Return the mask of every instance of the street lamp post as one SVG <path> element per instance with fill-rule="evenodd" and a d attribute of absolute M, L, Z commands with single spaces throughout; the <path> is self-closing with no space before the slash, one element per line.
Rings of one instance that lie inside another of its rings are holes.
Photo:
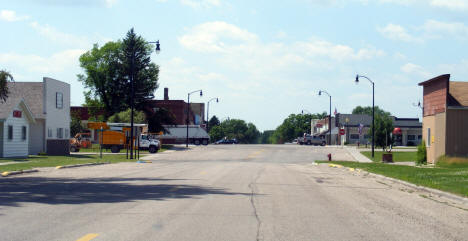
<path fill-rule="evenodd" d="M 130 136 L 131 134 L 130 143 L 130 159 L 133 159 L 133 155 L 134 141 L 133 136 L 134 138 L 134 93 L 135 95 L 134 86 L 134 69 L 135 55 L 135 51 L 133 50 L 131 58 L 131 64 L 130 68 L 131 74 L 130 73 L 131 91 L 131 96 L 130 100 L 131 110 L 131 125 Z M 151 42 L 146 42 L 148 43 L 157 45 L 155 50 L 156 54 L 159 54 L 160 50 L 160 45 L 159 40 L 157 41 Z"/>
<path fill-rule="evenodd" d="M 356 75 L 356 79 L 355 80 L 356 84 L 359 83 L 359 78 L 362 77 L 367 79 L 372 85 L 373 96 L 372 99 L 372 158 L 374 158 L 374 152 L 375 144 L 374 140 L 375 126 L 375 106 L 375 94 L 374 96 L 375 85 L 373 81 L 369 78 L 365 76 L 361 75 Z"/>
<path fill-rule="evenodd" d="M 188 147 L 189 141 L 189 127 L 190 109 L 190 95 L 194 93 L 199 92 L 201 97 L 203 95 L 202 90 L 195 90 L 197 91 L 193 91 L 189 93 L 188 92 L 187 111 L 186 128 L 186 147 Z"/>
<path fill-rule="evenodd" d="M 329 111 L 329 138 L 328 139 L 329 143 L 327 144 L 331 145 L 331 96 L 328 92 L 321 90 L 320 90 L 318 94 L 319 94 L 320 97 L 322 94 L 323 93 L 327 94 L 329 97 L 330 102 Z"/>
<path fill-rule="evenodd" d="M 209 106 L 210 102 L 216 100 L 216 104 L 217 102 L 218 104 L 219 100 L 217 97 L 215 98 L 210 99 L 207 103 L 207 123 L 206 128 L 208 132 L 209 130 Z"/>
<path fill-rule="evenodd" d="M 305 114 L 311 114 L 311 112 L 305 109 L 304 108 L 301 112 L 301 114 L 304 114 L 304 112 L 308 112 Z"/>

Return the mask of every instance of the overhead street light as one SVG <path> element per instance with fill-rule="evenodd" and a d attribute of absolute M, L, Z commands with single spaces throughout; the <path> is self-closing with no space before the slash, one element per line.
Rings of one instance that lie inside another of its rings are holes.
<path fill-rule="evenodd" d="M 203 95 L 203 94 L 202 90 L 195 90 L 197 91 L 193 91 L 189 93 L 188 92 L 187 111 L 186 128 L 186 147 L 188 147 L 189 141 L 189 126 L 190 120 L 189 122 L 190 114 L 190 95 L 194 93 L 199 92 L 201 98 Z"/>
<path fill-rule="evenodd" d="M 307 112 L 307 114 L 311 114 L 311 112 L 305 109 L 304 108 L 301 112 L 301 114 L 304 114 L 304 112 Z"/>
<path fill-rule="evenodd" d="M 321 96 L 323 92 L 329 96 L 329 124 L 328 129 L 329 129 L 328 133 L 329 131 L 328 145 L 331 145 L 331 96 L 328 92 L 321 90 L 320 89 L 318 95 Z"/>
<path fill-rule="evenodd" d="M 131 134 L 130 143 L 130 159 L 133 159 L 134 139 L 133 141 L 134 133 L 134 97 L 135 93 L 134 86 L 134 64 L 136 56 L 135 55 L 135 51 L 133 51 L 131 59 L 130 73 L 131 91 L 131 98 L 130 102 L 131 108 L 131 125 L 130 136 Z M 160 50 L 160 44 L 158 39 L 157 41 L 151 42 L 145 42 L 147 43 L 156 45 L 156 49 L 155 50 L 156 54 L 159 54 Z M 151 94 L 151 95 L 147 97 L 153 97 L 154 99 L 154 95 Z"/>
<path fill-rule="evenodd" d="M 374 96 L 375 85 L 373 81 L 369 78 L 365 76 L 361 75 L 356 75 L 355 82 L 357 84 L 359 83 L 359 79 L 360 77 L 365 78 L 372 84 L 372 90 L 373 94 L 372 99 L 372 158 L 374 158 L 374 152 L 375 144 L 374 140 L 375 126 L 375 94 Z"/>
<path fill-rule="evenodd" d="M 219 101 L 218 97 L 210 99 L 207 103 L 207 123 L 206 128 L 208 132 L 209 130 L 209 106 L 210 102 L 216 100 L 216 103 L 220 102 Z"/>

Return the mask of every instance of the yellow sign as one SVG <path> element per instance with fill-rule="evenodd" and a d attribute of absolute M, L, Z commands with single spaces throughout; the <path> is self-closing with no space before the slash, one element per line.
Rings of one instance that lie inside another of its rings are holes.
<path fill-rule="evenodd" d="M 433 136 L 431 136 L 431 143 L 434 143 L 435 141 L 435 137 Z"/>

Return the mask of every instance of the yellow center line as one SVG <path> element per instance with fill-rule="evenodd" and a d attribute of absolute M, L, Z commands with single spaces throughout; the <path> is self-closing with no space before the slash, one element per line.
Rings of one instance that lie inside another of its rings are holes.
<path fill-rule="evenodd" d="M 99 235 L 95 233 L 90 233 L 88 234 L 87 234 L 84 236 L 76 240 L 77 241 L 89 241 L 97 237 Z"/>

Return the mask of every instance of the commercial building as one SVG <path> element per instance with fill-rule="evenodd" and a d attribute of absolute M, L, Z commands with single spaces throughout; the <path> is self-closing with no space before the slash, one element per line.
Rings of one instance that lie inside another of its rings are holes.
<path fill-rule="evenodd" d="M 352 144 L 371 144 L 371 139 L 368 133 L 372 123 L 372 116 L 363 114 L 342 114 L 338 113 L 335 117 L 332 117 L 331 126 L 332 129 L 331 134 L 331 145 Z M 398 128 L 399 133 L 395 135 L 395 141 L 394 145 L 403 146 L 411 146 L 418 145 L 422 139 L 422 125 L 418 118 L 400 118 L 393 116 L 391 116 L 394 128 Z M 318 135 L 323 137 L 328 141 L 328 117 L 320 120 L 312 120 L 311 125 L 312 135 Z M 345 135 L 340 137 L 339 133 L 339 129 L 345 129 Z M 393 133 L 394 129 L 388 131 Z"/>
<path fill-rule="evenodd" d="M 45 152 L 50 155 L 69 155 L 70 108 L 70 85 L 64 82 L 50 78 L 44 77 L 42 82 L 12 82 L 8 83 L 9 97 L 7 101 L 17 113 L 13 120 L 17 122 L 22 119 L 24 125 L 27 119 L 28 125 L 26 125 L 26 140 L 23 140 L 23 128 L 20 132 L 18 128 L 13 127 L 13 138 L 17 137 L 18 133 L 22 133 L 21 134 L 22 147 L 27 146 L 28 154 L 37 154 L 41 152 Z M 20 115 L 18 111 L 26 115 L 21 114 L 21 118 L 18 118 Z M 11 110 L 6 110 L 10 116 Z M 29 111 L 33 117 L 29 117 Z M 6 131 L 4 134 L 9 135 Z"/>
<path fill-rule="evenodd" d="M 444 155 L 451 156 L 468 156 L 468 82 L 462 82 L 450 81 L 450 74 L 444 74 L 420 83 L 419 86 L 423 86 L 423 138 L 426 142 L 427 154 L 427 159 L 429 163 L 435 163 L 439 157 Z"/>

